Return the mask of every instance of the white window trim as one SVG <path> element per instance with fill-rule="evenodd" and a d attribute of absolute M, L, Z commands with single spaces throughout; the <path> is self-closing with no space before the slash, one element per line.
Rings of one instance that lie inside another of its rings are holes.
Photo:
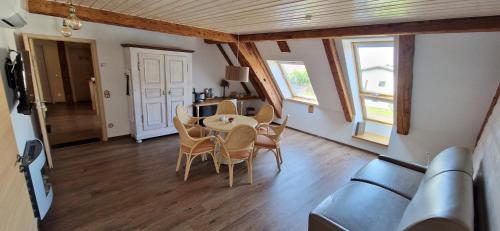
<path fill-rule="evenodd" d="M 371 92 L 363 91 L 361 83 L 361 74 L 359 64 L 359 57 L 357 48 L 362 47 L 385 47 L 392 46 L 396 51 L 396 43 L 393 41 L 361 41 L 359 42 L 351 42 L 352 51 L 355 74 L 355 80 L 357 83 L 358 93 L 361 108 L 362 116 L 363 120 L 371 121 L 384 124 L 393 125 L 395 120 L 391 123 L 384 121 L 373 119 L 368 117 L 366 113 L 366 108 L 364 104 L 364 98 L 370 98 L 386 102 L 390 102 L 394 105 L 394 95 L 387 95 Z M 396 66 L 396 56 L 394 56 L 394 66 Z M 396 78 L 395 73 L 393 78 Z M 396 82 L 396 79 L 393 81 Z M 395 114 L 395 112 L 392 113 Z"/>

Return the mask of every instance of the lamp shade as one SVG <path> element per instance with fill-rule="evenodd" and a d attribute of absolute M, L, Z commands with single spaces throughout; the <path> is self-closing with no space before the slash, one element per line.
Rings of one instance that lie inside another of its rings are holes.
<path fill-rule="evenodd" d="M 242 82 L 248 82 L 249 80 L 249 67 L 233 66 L 227 66 L 226 69 L 226 73 L 225 78 L 226 80 Z"/>

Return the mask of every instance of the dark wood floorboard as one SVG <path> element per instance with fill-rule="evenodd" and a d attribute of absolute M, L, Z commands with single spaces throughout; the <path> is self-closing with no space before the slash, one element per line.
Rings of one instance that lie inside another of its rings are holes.
<path fill-rule="evenodd" d="M 90 102 L 79 102 L 81 103 L 67 104 L 63 103 L 51 104 L 46 104 L 48 109 L 47 111 L 46 124 L 50 125 L 49 140 L 51 145 L 57 145 L 96 138 L 100 138 L 101 129 L 98 118 L 97 112 L 93 110 Z"/>
<path fill-rule="evenodd" d="M 175 169 L 178 146 L 178 136 L 174 135 L 147 140 L 138 145 L 131 139 L 125 138 L 108 142 L 87 144 L 53 150 L 55 169 L 50 173 L 55 190 L 55 201 L 48 215 L 41 225 L 41 230 L 241 230 L 307 230 L 308 213 L 325 197 L 346 183 L 357 170 L 376 156 L 371 154 L 293 130 L 286 130 L 282 145 L 284 161 L 281 172 L 277 172 L 275 159 L 271 152 L 260 151 L 255 161 L 253 173 L 254 179 L 253 185 L 249 185 L 245 164 L 238 164 L 235 169 L 235 181 L 232 189 L 228 187 L 228 178 L 227 167 L 223 166 L 218 176 L 210 160 L 203 162 L 198 159 L 193 163 L 188 181 L 184 183 L 182 174 L 176 174 Z"/>

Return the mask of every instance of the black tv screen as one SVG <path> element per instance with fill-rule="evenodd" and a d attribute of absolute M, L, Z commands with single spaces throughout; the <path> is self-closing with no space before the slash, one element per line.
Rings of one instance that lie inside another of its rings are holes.
<path fill-rule="evenodd" d="M 31 72 L 31 65 L 29 53 L 28 51 L 10 51 L 9 55 L 6 59 L 5 64 L 5 69 L 9 87 L 12 88 L 16 98 L 18 99 L 19 103 L 17 107 L 17 111 L 21 114 L 30 115 L 32 111 L 32 104 L 34 101 L 34 97 L 32 81 Z M 10 57 L 10 53 L 16 53 L 16 57 L 13 61 Z"/>

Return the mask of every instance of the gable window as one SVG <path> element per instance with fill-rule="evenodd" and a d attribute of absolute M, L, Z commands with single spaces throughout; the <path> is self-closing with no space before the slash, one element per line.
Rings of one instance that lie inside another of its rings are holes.
<path fill-rule="evenodd" d="M 356 73 L 363 118 L 365 120 L 377 122 L 385 124 L 393 124 L 394 106 L 393 98 L 394 94 L 394 42 L 352 42 L 355 63 Z"/>
<path fill-rule="evenodd" d="M 310 80 L 306 67 L 303 62 L 299 61 L 277 61 L 277 63 L 291 95 L 290 99 L 314 101 L 317 101 L 317 99 L 312 86 Z"/>

